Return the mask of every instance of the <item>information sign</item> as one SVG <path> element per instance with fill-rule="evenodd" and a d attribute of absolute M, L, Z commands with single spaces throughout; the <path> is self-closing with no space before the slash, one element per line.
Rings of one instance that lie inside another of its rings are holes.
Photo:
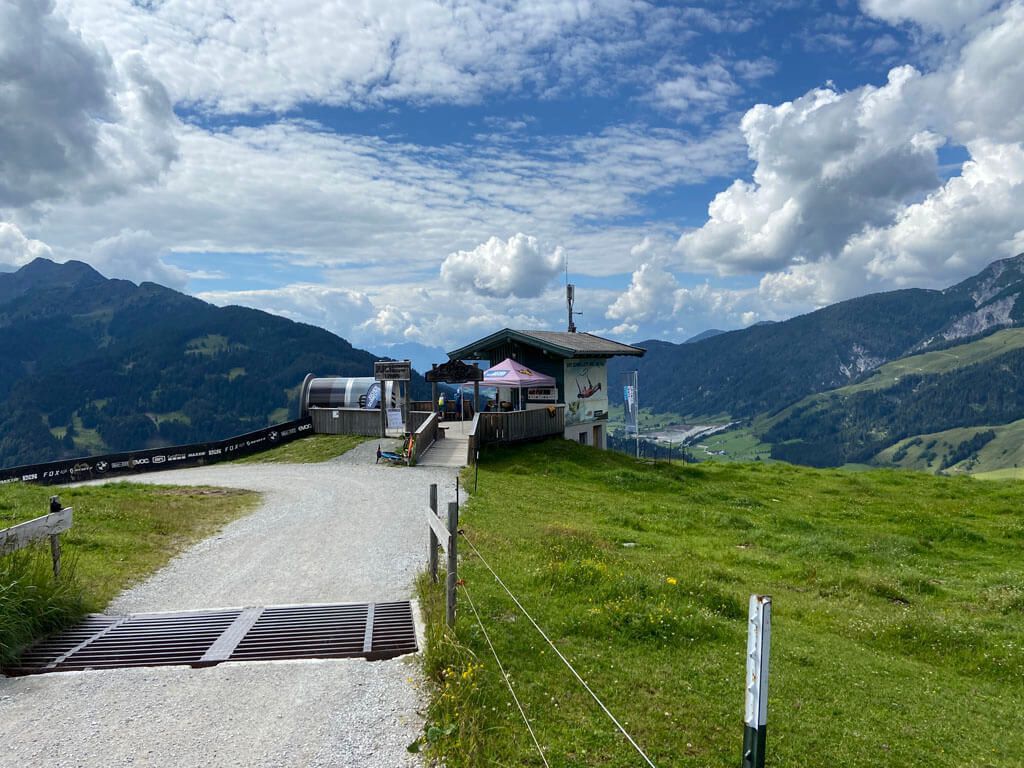
<path fill-rule="evenodd" d="M 411 362 L 407 360 L 403 361 L 379 361 L 374 363 L 374 378 L 378 381 L 409 381 L 411 378 Z"/>

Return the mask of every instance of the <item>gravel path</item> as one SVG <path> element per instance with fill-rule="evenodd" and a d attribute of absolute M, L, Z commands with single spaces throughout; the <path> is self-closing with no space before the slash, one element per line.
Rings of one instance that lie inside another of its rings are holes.
<path fill-rule="evenodd" d="M 399 766 L 417 763 L 405 748 L 421 731 L 419 669 L 409 658 L 388 661 L 336 660 L 285 662 L 229 663 L 203 669 L 173 667 L 101 671 L 0 679 L 0 766 L 56 765 L 95 768 L 119 765 L 166 766 Z M 373 465 L 376 442 L 369 442 L 334 461 L 311 465 L 228 465 L 155 473 L 135 478 L 138 482 L 236 487 L 261 491 L 265 496 L 258 510 L 182 553 L 149 580 L 121 594 L 108 608 L 110 614 L 297 603 L 402 600 L 411 597 L 413 580 L 425 561 L 426 533 L 422 519 L 430 483 L 438 483 L 441 502 L 454 500 L 456 471 L 442 468 L 396 468 Z"/>

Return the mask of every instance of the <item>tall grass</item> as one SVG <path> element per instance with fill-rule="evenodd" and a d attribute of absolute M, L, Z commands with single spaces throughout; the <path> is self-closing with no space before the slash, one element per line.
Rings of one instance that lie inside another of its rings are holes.
<path fill-rule="evenodd" d="M 75 576 L 75 558 L 62 556 L 60 579 L 54 576 L 49 544 L 32 546 L 0 557 L 0 667 L 13 662 L 22 648 L 38 637 L 60 629 L 81 618 L 86 612 L 80 587 Z"/>

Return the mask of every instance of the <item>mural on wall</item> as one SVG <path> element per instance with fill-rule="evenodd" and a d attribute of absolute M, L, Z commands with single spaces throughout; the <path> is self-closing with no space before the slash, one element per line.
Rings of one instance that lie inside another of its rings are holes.
<path fill-rule="evenodd" d="M 566 409 L 565 423 L 568 425 L 608 419 L 607 368 L 605 359 L 578 358 L 566 360 L 564 381 Z"/>

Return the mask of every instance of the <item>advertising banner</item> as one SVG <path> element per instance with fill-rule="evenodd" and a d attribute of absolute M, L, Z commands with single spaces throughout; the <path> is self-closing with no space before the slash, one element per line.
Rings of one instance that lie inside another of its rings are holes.
<path fill-rule="evenodd" d="M 626 434 L 638 434 L 638 371 L 628 371 L 622 373 L 625 426 Z"/>
<path fill-rule="evenodd" d="M 34 482 L 49 485 L 191 466 L 198 466 L 271 448 L 314 433 L 309 417 L 284 423 L 220 441 L 87 457 L 0 470 L 0 484 L 20 482 Z"/>
<path fill-rule="evenodd" d="M 564 379 L 566 410 L 565 423 L 569 425 L 608 419 L 607 370 L 605 359 L 578 358 L 565 360 Z"/>

